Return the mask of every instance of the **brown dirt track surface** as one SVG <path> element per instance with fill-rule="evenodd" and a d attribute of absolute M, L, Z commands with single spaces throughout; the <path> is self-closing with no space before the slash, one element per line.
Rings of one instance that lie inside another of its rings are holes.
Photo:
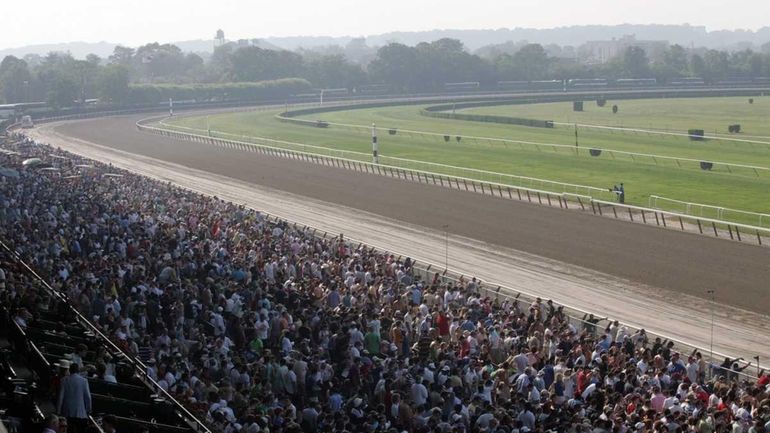
<path fill-rule="evenodd" d="M 218 149 L 204 144 L 170 139 L 137 131 L 133 124 L 145 115 L 97 119 L 58 126 L 55 131 L 68 136 L 293 193 L 370 212 L 406 222 L 439 230 L 448 223 L 450 233 L 580 266 L 656 287 L 704 298 L 706 289 L 717 289 L 717 302 L 767 315 L 770 304 L 767 289 L 770 285 L 770 249 L 761 247 L 598 217 L 592 215 L 432 186 L 257 154 Z"/>

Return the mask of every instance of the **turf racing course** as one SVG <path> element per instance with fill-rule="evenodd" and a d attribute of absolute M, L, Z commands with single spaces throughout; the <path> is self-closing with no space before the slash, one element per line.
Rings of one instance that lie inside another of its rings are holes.
<path fill-rule="evenodd" d="M 770 214 L 770 131 L 767 127 L 770 97 L 755 97 L 750 105 L 747 97 L 718 97 L 714 98 L 691 98 L 610 100 L 601 108 L 593 101 L 585 101 L 585 112 L 574 113 L 570 102 L 512 104 L 508 101 L 475 101 L 461 104 L 401 105 L 370 107 L 315 107 L 313 111 L 289 109 L 289 121 L 280 121 L 284 107 L 255 111 L 214 114 L 206 116 L 186 115 L 163 120 L 159 127 L 247 141 L 271 138 L 270 146 L 294 148 L 307 144 L 315 146 L 314 152 L 343 152 L 347 159 L 370 160 L 371 123 L 377 124 L 379 148 L 384 164 L 409 168 L 428 162 L 427 171 L 495 181 L 516 186 L 516 175 L 594 188 L 591 193 L 552 183 L 543 186 L 522 182 L 523 186 L 558 192 L 580 193 L 607 200 L 607 188 L 625 181 L 626 203 L 648 207 L 652 195 L 732 209 Z M 458 113 L 502 114 L 544 123 L 546 118 L 557 122 L 553 128 L 429 117 L 424 114 L 430 109 L 444 109 L 433 114 L 451 114 L 456 105 Z M 761 226 L 759 218 L 732 214 L 734 222 Z M 703 128 L 708 139 L 692 140 L 687 135 L 688 128 Z M 727 134 L 729 124 L 741 124 L 743 133 Z M 621 107 L 619 114 L 612 114 L 613 103 Z M 682 212 L 681 205 L 662 208 Z M 704 161 L 711 164 L 707 170 L 701 166 Z M 325 122 L 326 127 L 318 127 L 318 120 Z M 658 129 L 667 129 L 670 133 L 657 133 Z"/>
<path fill-rule="evenodd" d="M 202 144 L 168 139 L 138 132 L 134 122 L 147 115 L 118 117 L 43 126 L 37 133 L 45 141 L 138 171 L 188 186 L 207 188 L 202 190 L 335 233 L 340 233 L 424 261 L 444 264 L 444 225 L 448 225 L 451 269 L 601 314 L 707 347 L 710 304 L 704 297 L 706 288 L 717 288 L 717 328 L 715 332 L 715 350 L 749 357 L 759 353 L 763 358 L 768 327 L 765 313 L 770 305 L 765 282 L 770 280 L 768 249 L 594 217 L 593 216 L 414 183 L 248 153 L 222 150 Z"/>

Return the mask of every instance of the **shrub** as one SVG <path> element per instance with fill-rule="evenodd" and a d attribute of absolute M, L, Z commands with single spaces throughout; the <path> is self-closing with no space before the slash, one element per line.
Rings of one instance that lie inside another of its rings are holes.
<path fill-rule="evenodd" d="M 753 104 L 754 102 L 754 100 L 755 99 L 751 98 L 748 100 L 749 104 Z"/>
<path fill-rule="evenodd" d="M 395 129 L 389 129 L 388 133 L 390 134 L 388 135 L 395 135 L 397 134 L 397 130 Z"/>
<path fill-rule="evenodd" d="M 320 120 L 319 119 L 316 123 L 316 127 L 322 128 L 326 128 L 329 126 L 328 122 Z"/>
<path fill-rule="evenodd" d="M 690 140 L 695 141 L 703 141 L 704 139 L 704 135 L 705 133 L 703 129 L 689 129 L 688 133 Z"/>
<path fill-rule="evenodd" d="M 709 171 L 713 168 L 713 164 L 712 162 L 702 161 L 700 163 L 700 168 L 703 170 Z"/>
<path fill-rule="evenodd" d="M 125 102 L 131 104 L 149 104 L 166 103 L 170 97 L 175 101 L 194 101 L 198 102 L 211 101 L 275 100 L 282 100 L 288 97 L 311 89 L 311 85 L 307 80 L 295 78 L 288 78 L 268 81 L 232 83 L 190 84 L 181 85 L 175 84 L 140 84 L 130 85 L 128 91 Z"/>
<path fill-rule="evenodd" d="M 619 109 L 618 105 L 613 105 L 612 110 L 613 114 L 617 114 L 619 110 Z"/>
<path fill-rule="evenodd" d="M 444 140 L 445 142 L 449 142 L 451 138 L 449 135 L 444 135 Z"/>
<path fill-rule="evenodd" d="M 740 133 L 741 131 L 741 125 L 739 124 L 728 125 L 728 131 L 731 133 Z"/>
<path fill-rule="evenodd" d="M 607 101 L 605 98 L 599 98 L 601 99 L 597 99 L 596 103 L 598 107 L 603 107 L 606 105 Z"/>
<path fill-rule="evenodd" d="M 460 142 L 462 137 L 461 136 L 457 136 L 455 137 L 457 142 L 459 143 Z"/>
<path fill-rule="evenodd" d="M 601 150 L 599 149 L 591 148 L 589 151 L 590 155 L 594 157 L 597 157 L 601 155 Z"/>
<path fill-rule="evenodd" d="M 533 119 L 521 118 L 505 116 L 487 115 L 482 115 L 463 113 L 452 113 L 440 111 L 451 107 L 447 105 L 439 105 L 420 110 L 420 114 L 424 116 L 436 118 L 496 123 L 522 125 L 532 127 L 549 128 L 553 128 L 553 122 L 549 126 L 548 121 Z M 478 104 L 472 105 L 468 102 L 467 106 L 489 106 Z"/>

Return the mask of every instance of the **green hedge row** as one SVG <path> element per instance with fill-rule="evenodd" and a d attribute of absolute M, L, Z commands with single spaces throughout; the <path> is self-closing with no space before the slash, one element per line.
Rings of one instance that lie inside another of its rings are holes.
<path fill-rule="evenodd" d="M 492 106 L 557 102 L 571 102 L 577 100 L 588 100 L 606 98 L 609 93 L 613 100 L 662 98 L 685 98 L 731 96 L 752 96 L 759 93 L 755 90 L 713 90 L 709 89 L 693 90 L 676 90 L 645 91 L 587 92 L 578 94 L 566 93 L 497 98 L 486 96 L 481 96 L 470 101 L 465 101 L 454 104 L 446 104 L 446 98 L 436 97 L 435 101 L 421 99 L 417 100 L 397 100 L 345 105 L 330 105 L 305 109 L 293 110 L 277 115 L 280 120 L 291 123 L 313 126 L 311 123 L 290 118 L 300 116 L 345 110 L 412 105 L 420 105 L 434 102 L 441 105 L 432 106 L 420 111 L 433 113 L 441 111 L 448 111 L 453 109 Z M 534 120 L 539 126 L 548 128 L 553 127 L 553 123 L 549 121 Z M 617 112 L 617 106 L 613 106 L 613 113 Z M 533 119 L 524 119 L 529 121 Z"/>
<path fill-rule="evenodd" d="M 454 113 L 435 111 L 431 111 L 427 110 L 421 110 L 421 115 L 429 117 L 438 118 L 459 120 L 485 122 L 491 123 L 512 124 L 532 127 L 549 128 L 553 128 L 553 122 L 544 120 L 521 118 L 505 116 L 491 115 L 482 115 L 462 113 L 458 114 Z"/>
<path fill-rule="evenodd" d="M 130 85 L 128 89 L 127 101 L 131 104 L 152 104 L 167 102 L 169 98 L 178 101 L 193 101 L 197 102 L 212 101 L 227 101 L 284 99 L 312 89 L 311 85 L 307 80 L 296 78 L 288 78 L 276 80 L 256 82 L 232 83 L 198 84 L 181 85 L 171 84 L 146 84 Z"/>

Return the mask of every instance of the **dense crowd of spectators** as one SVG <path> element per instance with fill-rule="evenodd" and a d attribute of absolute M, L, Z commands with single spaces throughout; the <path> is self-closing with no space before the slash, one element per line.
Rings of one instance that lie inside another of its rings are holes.
<path fill-rule="evenodd" d="M 0 239 L 14 246 L 24 259 L 122 348 L 142 361 L 155 381 L 217 430 L 229 433 L 368 432 L 514 433 L 535 432 L 727 432 L 762 433 L 770 429 L 769 377 L 763 373 L 752 381 L 737 378 L 738 360 L 729 360 L 714 375 L 699 352 L 679 353 L 672 343 L 649 338 L 643 330 L 633 332 L 615 321 L 601 327 L 593 317 L 577 327 L 555 303 L 538 299 L 531 303 L 484 295 L 476 278 L 451 283 L 415 277 L 411 260 L 347 244 L 340 238 L 321 238 L 283 222 L 270 222 L 259 212 L 122 171 L 44 146 L 28 143 L 5 147 L 21 155 L 0 154 L 0 166 L 18 168 L 23 158 L 38 157 L 61 170 L 20 169 L 20 178 L 5 177 L 0 185 Z M 16 306 L 16 319 L 23 322 L 34 316 L 25 297 L 30 283 L 23 274 L 0 269 L 2 301 Z M 108 360 L 87 374 L 114 381 Z"/>

